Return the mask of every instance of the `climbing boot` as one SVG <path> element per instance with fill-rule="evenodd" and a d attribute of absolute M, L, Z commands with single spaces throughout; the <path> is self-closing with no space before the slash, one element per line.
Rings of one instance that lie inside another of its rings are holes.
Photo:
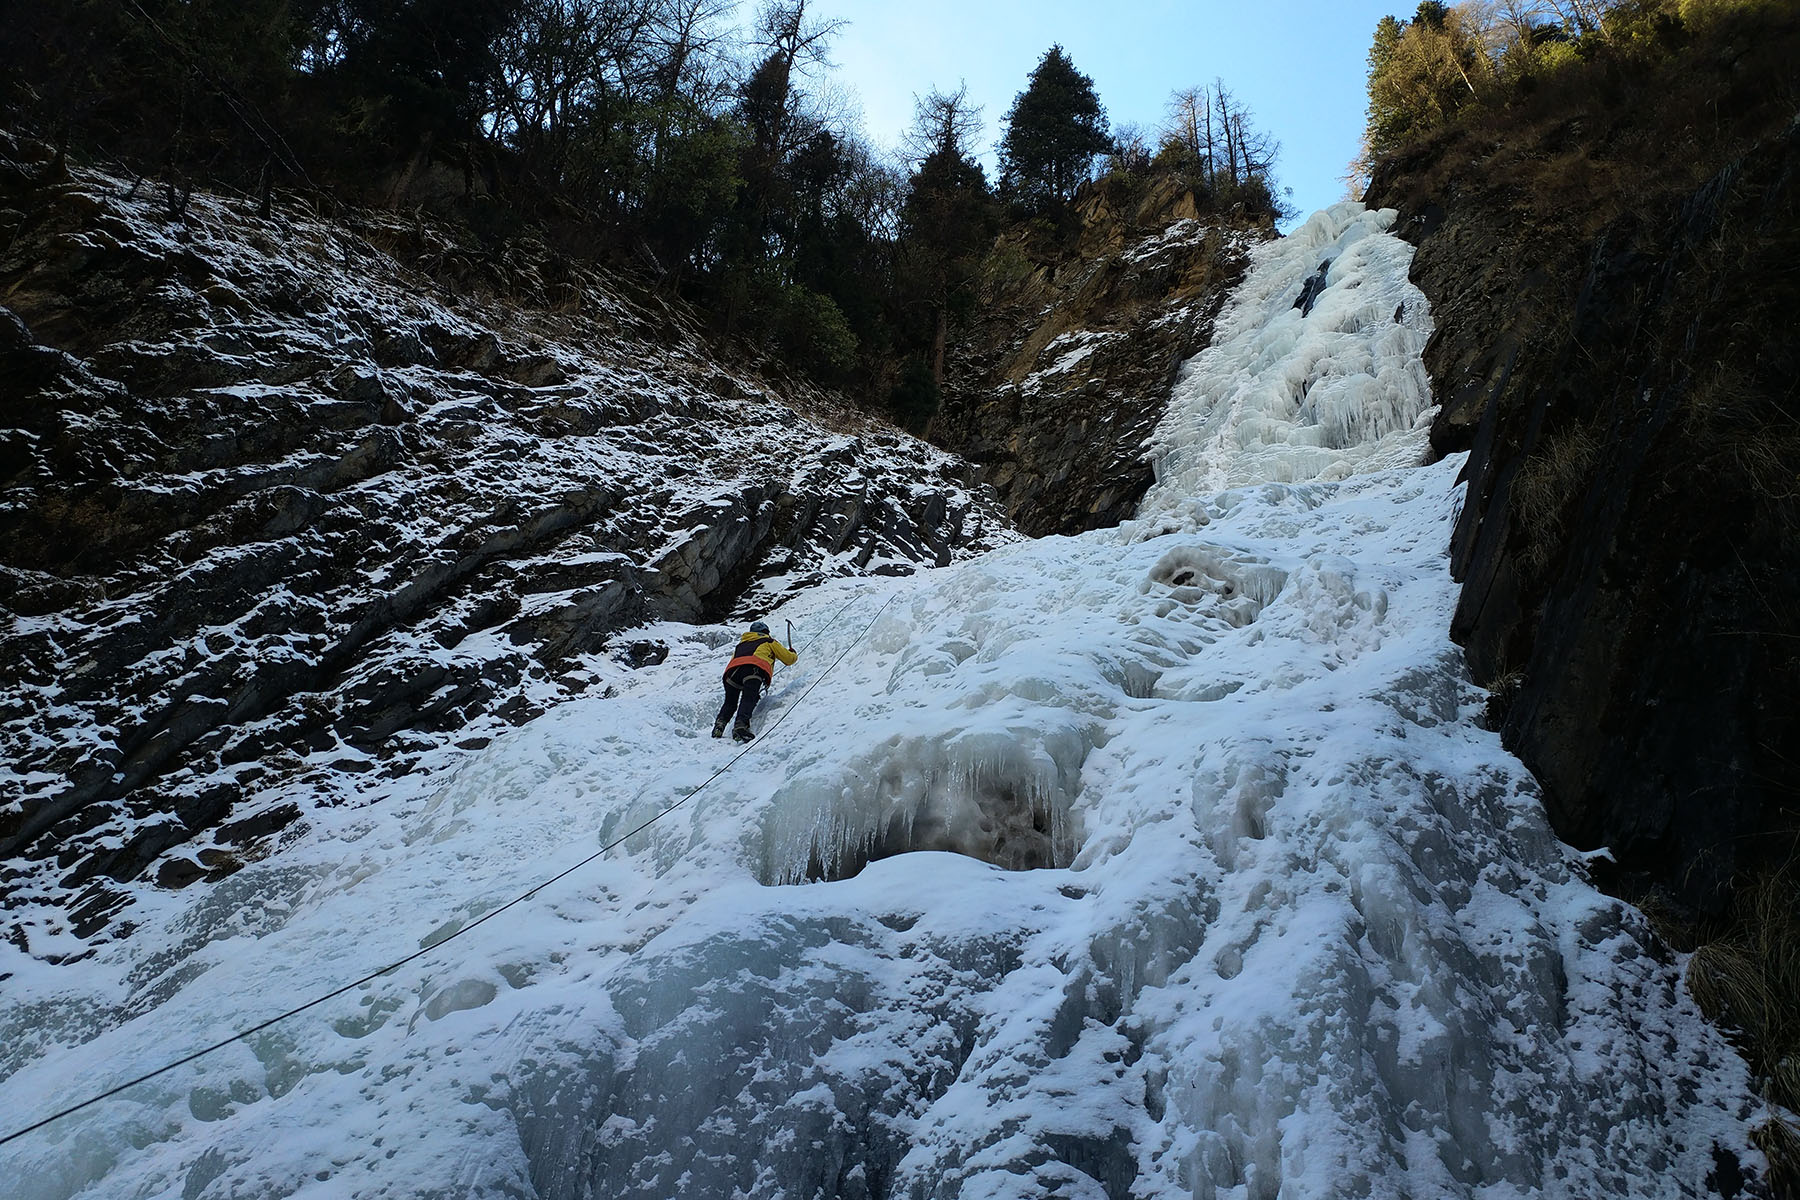
<path fill-rule="evenodd" d="M 728 721 L 724 717 L 715 721 L 711 735 L 714 739 L 722 737 L 726 728 Z"/>
<path fill-rule="evenodd" d="M 753 734 L 747 725 L 737 725 L 733 731 L 733 738 L 736 742 L 747 743 L 752 740 Z"/>

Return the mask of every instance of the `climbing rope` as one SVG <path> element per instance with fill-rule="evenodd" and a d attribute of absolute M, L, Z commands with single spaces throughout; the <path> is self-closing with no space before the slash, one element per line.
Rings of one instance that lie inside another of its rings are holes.
<path fill-rule="evenodd" d="M 424 957 L 584 867 L 676 811 L 728 771 L 761 742 L 752 742 L 739 749 L 723 766 L 669 806 L 571 866 L 435 942 L 318 997 L 206 1047 L 61 1110 L 0 1138 L 0 1146 L 247 1038 L 338 997 Z M 766 727 L 762 738 L 766 740 L 863 639 L 893 601 L 891 594 L 840 654 Z M 828 621 L 818 636 L 830 630 L 858 598 L 853 595 Z"/>

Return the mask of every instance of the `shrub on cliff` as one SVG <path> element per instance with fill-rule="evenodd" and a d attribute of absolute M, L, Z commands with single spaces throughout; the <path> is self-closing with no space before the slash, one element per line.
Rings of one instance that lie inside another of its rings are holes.
<path fill-rule="evenodd" d="M 902 426 L 916 433 L 922 433 L 938 410 L 940 402 L 940 389 L 931 367 L 923 357 L 916 356 L 907 362 L 898 380 L 889 392 L 888 409 L 894 420 Z"/>
<path fill-rule="evenodd" d="M 799 285 L 790 285 L 779 292 L 771 326 L 776 348 L 789 364 L 825 382 L 838 382 L 856 363 L 858 340 L 842 311 L 831 298 Z"/>

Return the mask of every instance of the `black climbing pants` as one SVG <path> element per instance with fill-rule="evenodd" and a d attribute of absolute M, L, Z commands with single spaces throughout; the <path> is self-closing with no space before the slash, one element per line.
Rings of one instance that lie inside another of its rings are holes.
<path fill-rule="evenodd" d="M 759 668 L 745 663 L 733 669 L 724 676 L 724 700 L 715 723 L 722 724 L 731 719 L 735 710 L 736 716 L 735 728 L 748 732 L 752 714 L 759 701 L 767 678 Z"/>

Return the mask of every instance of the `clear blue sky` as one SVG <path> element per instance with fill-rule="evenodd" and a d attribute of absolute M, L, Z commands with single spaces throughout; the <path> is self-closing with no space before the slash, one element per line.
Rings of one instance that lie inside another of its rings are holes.
<path fill-rule="evenodd" d="M 912 118 L 913 98 L 935 87 L 948 91 L 966 80 L 971 98 L 984 107 L 986 143 L 996 141 L 1004 115 L 1042 54 L 1053 43 L 1061 43 L 1080 70 L 1090 76 L 1114 126 L 1132 121 L 1151 129 L 1161 121 L 1169 92 L 1221 78 L 1254 115 L 1255 123 L 1282 142 L 1277 181 L 1290 188 L 1302 217 L 1343 197 L 1342 174 L 1356 151 L 1364 121 L 1366 57 L 1376 23 L 1385 14 L 1408 16 L 1416 5 L 1382 0 L 953 0 L 813 0 L 808 13 L 850 21 L 831 48 L 837 75 L 860 96 L 866 134 L 881 145 L 894 146 Z"/>

